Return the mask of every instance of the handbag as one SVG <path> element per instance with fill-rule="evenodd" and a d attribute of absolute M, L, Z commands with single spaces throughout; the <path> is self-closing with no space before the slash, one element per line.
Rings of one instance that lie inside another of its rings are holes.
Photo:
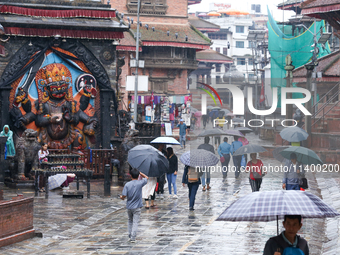
<path fill-rule="evenodd" d="M 308 183 L 307 178 L 304 177 L 299 179 L 299 184 L 300 188 L 307 189 L 308 189 Z"/>
<path fill-rule="evenodd" d="M 223 163 L 225 162 L 225 159 L 223 155 L 221 158 L 220 156 L 220 162 Z"/>
<path fill-rule="evenodd" d="M 261 173 L 257 172 L 258 171 L 253 171 L 252 164 L 252 162 L 250 162 L 251 166 L 251 170 L 253 174 L 254 179 L 257 180 L 262 178 L 262 170 Z"/>

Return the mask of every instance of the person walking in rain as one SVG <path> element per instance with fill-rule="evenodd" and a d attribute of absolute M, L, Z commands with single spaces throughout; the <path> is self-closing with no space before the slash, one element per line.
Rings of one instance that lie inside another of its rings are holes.
<path fill-rule="evenodd" d="M 228 138 L 226 137 L 225 136 L 223 141 L 224 141 L 218 148 L 218 153 L 221 159 L 222 168 L 223 180 L 224 181 L 226 180 L 228 172 L 228 167 L 230 160 L 231 145 L 228 142 Z"/>
<path fill-rule="evenodd" d="M 238 178 L 240 174 L 240 170 L 241 166 L 242 155 L 237 155 L 239 156 L 233 156 L 233 161 L 235 169 L 235 176 L 236 180 Z M 231 149 L 230 151 L 232 155 L 236 152 L 236 150 L 243 146 L 242 143 L 243 142 L 238 141 L 238 136 L 234 136 L 234 140 L 232 144 L 231 145 Z"/>
<path fill-rule="evenodd" d="M 209 186 L 210 184 L 210 168 L 207 168 L 206 172 L 204 172 L 201 178 L 202 185 L 203 187 L 202 191 L 210 190 L 211 187 Z M 199 145 L 197 149 L 203 149 L 212 152 L 214 155 L 215 153 L 215 151 L 213 146 L 209 144 L 210 140 L 209 136 L 204 138 L 204 143 L 200 145 Z M 206 187 L 206 183 L 207 185 L 207 190 Z"/>
<path fill-rule="evenodd" d="M 173 150 L 174 149 L 170 147 L 168 148 L 167 149 L 167 156 L 169 163 L 169 171 L 167 172 L 168 188 L 169 194 L 169 198 L 178 198 L 177 193 L 177 187 L 176 183 L 178 168 L 178 159 L 176 155 L 174 154 Z M 173 185 L 174 195 L 175 196 L 171 196 L 172 194 L 172 187 Z"/>
<path fill-rule="evenodd" d="M 297 162 L 297 156 L 295 153 L 291 153 L 290 157 L 290 161 L 284 166 L 284 175 L 282 183 L 282 188 L 288 190 L 300 190 L 299 182 L 302 177 L 304 177 L 304 167 L 301 163 Z"/>
<path fill-rule="evenodd" d="M 285 215 L 284 218 L 283 225 L 285 229 L 280 235 L 270 238 L 266 243 L 264 250 L 263 255 L 273 255 L 294 254 L 309 255 L 309 249 L 307 241 L 303 238 L 296 234 L 301 229 L 302 225 L 301 220 L 301 215 Z"/>
<path fill-rule="evenodd" d="M 148 176 L 140 172 L 137 169 L 133 168 L 129 171 L 132 179 L 130 182 L 126 183 L 123 189 L 122 195 L 119 197 L 123 200 L 127 197 L 127 202 L 126 206 L 128 215 L 128 233 L 130 242 L 135 242 L 141 211 L 142 206 L 143 208 L 142 197 L 142 188 L 147 184 Z M 144 178 L 142 180 L 138 180 L 139 175 Z"/>
<path fill-rule="evenodd" d="M 179 127 L 179 135 L 181 147 L 182 149 L 184 145 L 184 150 L 185 148 L 186 137 L 187 131 L 186 132 L 187 128 L 187 127 L 185 123 L 182 122 L 185 120 L 181 119 L 180 118 L 180 123 L 176 126 Z"/>
<path fill-rule="evenodd" d="M 250 157 L 251 159 L 247 164 L 246 168 L 246 172 L 250 172 L 249 179 L 250 185 L 253 193 L 254 192 L 259 191 L 261 186 L 263 174 L 264 174 L 263 169 L 263 164 L 261 160 L 259 159 L 257 159 L 257 154 L 255 153 L 250 153 Z"/>
<path fill-rule="evenodd" d="M 185 166 L 183 175 L 182 180 L 182 184 L 184 188 L 186 183 L 187 184 L 189 191 L 189 210 L 192 211 L 194 210 L 195 199 L 197 192 L 198 189 L 201 182 L 199 175 L 200 173 L 195 170 L 195 168 L 189 166 Z"/>

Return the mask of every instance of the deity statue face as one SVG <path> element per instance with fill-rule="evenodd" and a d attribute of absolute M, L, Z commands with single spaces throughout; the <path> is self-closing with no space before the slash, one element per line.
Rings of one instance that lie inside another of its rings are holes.
<path fill-rule="evenodd" d="M 59 82 L 55 82 L 51 84 L 48 86 L 48 90 L 50 97 L 54 98 L 59 100 L 65 98 L 65 97 L 68 92 L 68 85 L 66 82 L 60 81 Z"/>

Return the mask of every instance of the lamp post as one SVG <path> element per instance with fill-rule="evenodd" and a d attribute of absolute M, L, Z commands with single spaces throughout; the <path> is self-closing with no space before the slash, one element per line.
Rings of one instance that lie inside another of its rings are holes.
<path fill-rule="evenodd" d="M 135 97 L 134 104 L 134 120 L 136 124 L 137 122 L 137 113 L 138 95 L 138 76 L 139 58 L 139 22 L 140 14 L 139 16 L 140 10 L 140 0 L 138 0 L 137 15 L 137 23 L 136 42 L 136 67 L 135 78 L 134 97 Z"/>

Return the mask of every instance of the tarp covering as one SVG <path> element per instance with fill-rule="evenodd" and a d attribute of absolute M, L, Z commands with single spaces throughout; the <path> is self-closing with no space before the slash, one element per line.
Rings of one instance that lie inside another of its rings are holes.
<path fill-rule="evenodd" d="M 268 8 L 268 47 L 271 57 L 271 86 L 280 88 L 282 87 L 286 87 L 286 71 L 284 68 L 286 64 L 285 60 L 287 55 L 290 54 L 293 62 L 292 64 L 296 68 L 306 64 L 311 61 L 313 54 L 314 47 L 312 47 L 313 41 L 314 26 L 316 26 L 317 40 L 321 37 L 321 33 L 318 33 L 320 29 L 324 30 L 325 25 L 324 21 L 314 22 L 308 29 L 310 30 L 299 34 L 297 29 L 292 37 L 292 25 L 285 25 L 283 29 L 280 29 L 280 27 L 275 20 L 274 20 Z M 324 49 L 321 44 L 318 44 L 319 52 L 317 59 L 330 53 L 328 42 Z M 278 107 L 280 107 L 281 102 L 280 89 L 278 89 Z M 293 93 L 293 98 L 300 98 L 305 96 L 297 93 Z M 297 85 L 293 85 L 293 87 Z"/>

